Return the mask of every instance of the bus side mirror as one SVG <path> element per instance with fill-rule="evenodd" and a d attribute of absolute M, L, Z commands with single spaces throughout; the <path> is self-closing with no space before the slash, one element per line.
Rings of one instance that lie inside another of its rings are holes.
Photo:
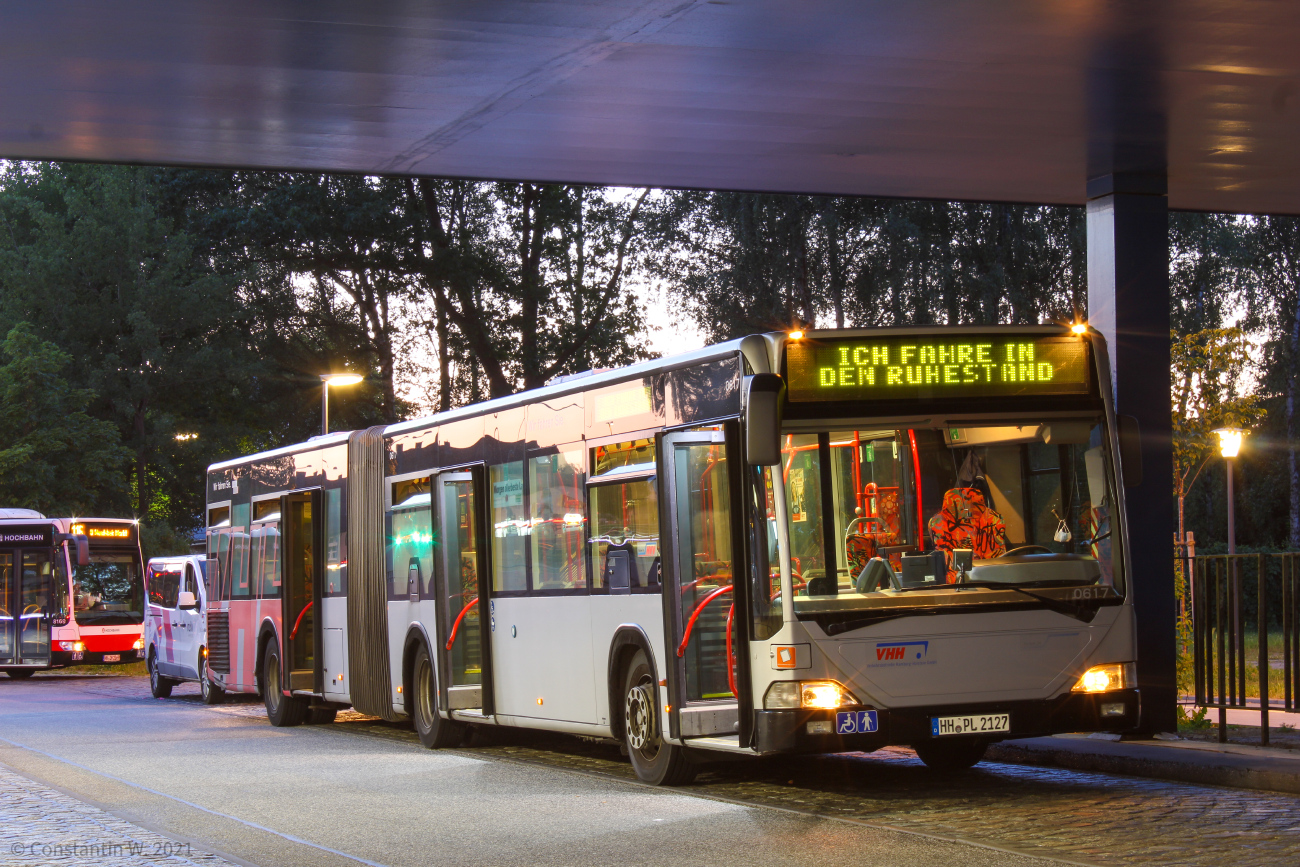
<path fill-rule="evenodd" d="M 89 544 L 87 537 L 83 534 L 73 534 L 72 539 L 75 546 L 76 554 L 76 565 L 80 567 L 89 566 L 90 562 Z"/>
<path fill-rule="evenodd" d="M 781 429 L 785 384 L 781 377 L 775 374 L 756 374 L 748 379 L 745 398 L 745 442 L 746 460 L 749 465 L 758 466 L 778 465 L 781 460 Z"/>
<path fill-rule="evenodd" d="M 197 606 L 197 601 L 194 593 L 190 591 L 182 591 L 178 594 L 177 603 L 177 608 L 184 610 L 194 610 Z"/>
<path fill-rule="evenodd" d="M 1143 471 L 1141 449 L 1141 434 L 1138 419 L 1129 415 L 1119 415 L 1118 420 L 1118 427 L 1121 467 L 1125 487 L 1136 487 L 1141 485 L 1143 480 Z"/>

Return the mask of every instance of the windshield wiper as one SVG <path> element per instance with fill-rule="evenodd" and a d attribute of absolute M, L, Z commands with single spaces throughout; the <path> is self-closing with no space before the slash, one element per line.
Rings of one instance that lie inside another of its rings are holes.
<path fill-rule="evenodd" d="M 1036 593 L 1011 583 L 983 581 L 966 581 L 948 586 L 959 589 L 966 588 L 1006 589 L 1017 592 L 1037 600 L 1050 610 L 1084 622 L 1089 622 L 1096 612 L 1081 604 L 1074 604 Z"/>

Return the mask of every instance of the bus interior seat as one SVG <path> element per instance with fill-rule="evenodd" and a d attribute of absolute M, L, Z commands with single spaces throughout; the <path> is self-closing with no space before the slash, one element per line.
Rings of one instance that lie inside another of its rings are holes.
<path fill-rule="evenodd" d="M 954 581 L 957 575 L 951 552 L 955 549 L 970 549 L 974 559 L 993 559 L 1006 553 L 1006 529 L 1001 515 L 987 505 L 983 494 L 976 488 L 963 487 L 951 489 L 945 493 L 942 508 L 928 521 L 928 529 L 935 548 L 944 552 L 947 560 L 948 582 Z"/>

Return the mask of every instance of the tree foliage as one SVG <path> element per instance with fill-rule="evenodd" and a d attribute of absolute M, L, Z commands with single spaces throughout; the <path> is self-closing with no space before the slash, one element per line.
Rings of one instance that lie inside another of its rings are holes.
<path fill-rule="evenodd" d="M 72 358 L 53 344 L 36 336 L 28 323 L 18 323 L 8 333 L 0 347 L 0 479 L 0 502 L 8 506 L 32 508 L 48 514 L 86 514 L 117 508 L 126 493 L 123 471 L 131 453 L 121 445 L 117 430 L 111 422 L 97 419 L 86 413 L 94 392 L 72 386 L 63 375 Z"/>

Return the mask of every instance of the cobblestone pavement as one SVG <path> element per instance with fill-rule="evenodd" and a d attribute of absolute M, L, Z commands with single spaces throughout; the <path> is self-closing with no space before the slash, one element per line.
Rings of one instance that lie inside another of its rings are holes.
<path fill-rule="evenodd" d="M 926 769 L 909 749 L 891 748 L 873 753 L 741 761 L 710 764 L 684 792 L 964 840 L 1036 855 L 1097 864 L 1192 865 L 1247 867 L 1300 863 L 1300 797 L 1269 793 L 1011 764 L 983 763 L 968 773 L 945 778 Z M 459 752 L 481 758 L 489 756 L 636 782 L 630 766 L 615 746 L 570 737 L 513 730 L 474 736 Z M 334 729 L 359 736 L 380 737 L 419 745 L 410 728 L 353 713 L 341 714 Z M 76 681 L 75 687 L 110 695 L 149 698 L 147 683 L 137 677 Z M 171 700 L 192 703 L 197 711 L 264 717 L 262 705 L 248 700 L 207 708 L 180 686 Z"/>
<path fill-rule="evenodd" d="M 0 767 L 0 865 L 7 867 L 156 867 L 231 867 L 231 862 L 139 827 L 92 806 Z"/>

